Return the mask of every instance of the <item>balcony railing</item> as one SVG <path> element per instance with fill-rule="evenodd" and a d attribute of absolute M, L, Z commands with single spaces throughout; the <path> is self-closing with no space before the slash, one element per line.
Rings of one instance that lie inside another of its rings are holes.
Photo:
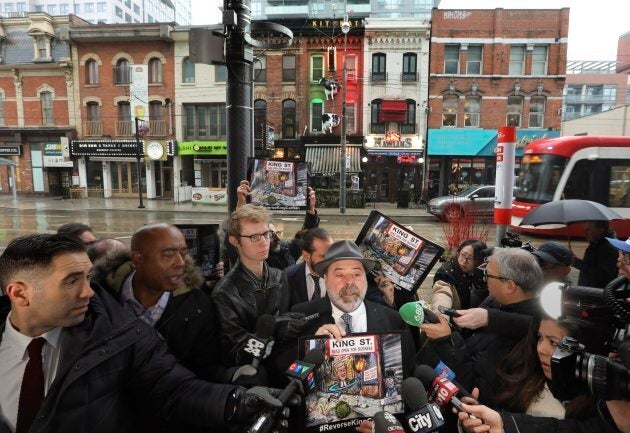
<path fill-rule="evenodd" d="M 387 81 L 388 72 L 371 72 L 371 81 L 374 82 L 383 82 Z"/>
<path fill-rule="evenodd" d="M 149 120 L 149 129 L 148 136 L 153 137 L 167 137 L 167 122 L 164 120 Z"/>
<path fill-rule="evenodd" d="M 416 133 L 417 125 L 414 123 L 401 123 L 400 126 L 400 130 L 401 134 L 414 134 Z"/>
<path fill-rule="evenodd" d="M 416 72 L 402 72 L 401 75 L 401 81 L 404 82 L 417 82 L 418 80 L 418 73 Z"/>
<path fill-rule="evenodd" d="M 103 128 L 102 121 L 83 121 L 83 133 L 84 137 L 101 137 L 103 134 Z"/>
<path fill-rule="evenodd" d="M 385 123 L 371 123 L 370 126 L 370 133 L 373 134 L 385 134 L 386 128 L 386 127 Z"/>
<path fill-rule="evenodd" d="M 119 137 L 127 137 L 134 136 L 135 134 L 133 123 L 135 123 L 131 121 L 115 121 L 115 135 Z"/>

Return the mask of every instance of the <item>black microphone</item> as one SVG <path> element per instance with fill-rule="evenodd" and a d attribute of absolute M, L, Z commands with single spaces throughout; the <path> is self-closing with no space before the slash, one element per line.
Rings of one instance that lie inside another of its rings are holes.
<path fill-rule="evenodd" d="M 462 401 L 457 397 L 472 397 L 471 394 L 455 382 L 450 380 L 444 376 L 440 376 L 430 367 L 426 365 L 421 365 L 416 368 L 414 376 L 421 380 L 426 389 L 431 390 L 429 399 L 442 407 L 450 403 L 454 407 L 461 412 L 465 412 L 462 406 Z M 474 415 L 468 415 L 473 419 Z"/>
<path fill-rule="evenodd" d="M 306 394 L 315 388 L 316 384 L 315 376 L 316 371 L 324 361 L 324 354 L 321 350 L 313 349 L 305 356 L 304 361 L 296 361 L 291 364 L 287 370 L 286 373 L 290 383 L 285 387 L 277 398 L 283 406 L 297 391 L 301 394 Z M 278 410 L 266 410 L 248 430 L 247 433 L 263 433 L 268 431 L 273 424 L 275 415 Z"/>
<path fill-rule="evenodd" d="M 272 337 L 274 332 L 275 322 L 275 318 L 269 314 L 263 314 L 258 319 L 256 325 L 256 330 L 255 335 L 250 337 L 247 341 L 246 345 L 242 350 L 253 357 L 251 364 L 244 365 L 238 368 L 232 377 L 231 381 L 234 382 L 241 376 L 255 376 L 258 372 L 258 368 L 260 364 L 261 360 L 265 359 L 270 353 L 273 346 L 273 342 Z"/>
<path fill-rule="evenodd" d="M 403 427 L 394 415 L 386 411 L 379 411 L 372 417 L 373 423 L 372 433 L 405 433 Z"/>
<path fill-rule="evenodd" d="M 417 433 L 425 433 L 432 432 L 443 426 L 445 422 L 444 418 L 436 404 L 428 403 L 426 390 L 420 380 L 414 377 L 409 377 L 402 382 L 401 393 L 406 406 L 410 412 L 406 417 L 407 425 L 412 432 Z"/>

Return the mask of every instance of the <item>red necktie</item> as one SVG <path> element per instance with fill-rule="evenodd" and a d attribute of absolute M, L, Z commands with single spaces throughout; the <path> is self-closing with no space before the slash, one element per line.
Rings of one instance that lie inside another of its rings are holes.
<path fill-rule="evenodd" d="M 18 414 L 16 426 L 16 433 L 27 433 L 41 405 L 44 395 L 44 377 L 41 352 L 43 346 L 46 342 L 44 338 L 40 337 L 32 340 L 27 347 L 29 358 L 25 369 L 19 397 Z"/>

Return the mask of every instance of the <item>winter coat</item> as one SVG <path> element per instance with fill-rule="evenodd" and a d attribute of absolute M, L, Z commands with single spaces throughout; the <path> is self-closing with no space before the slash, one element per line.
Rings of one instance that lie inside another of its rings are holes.
<path fill-rule="evenodd" d="M 578 285 L 583 286 L 603 288 L 610 282 L 617 277 L 618 273 L 617 262 L 618 250 L 611 245 L 604 237 L 597 241 L 589 244 L 585 251 L 583 259 L 575 259 L 574 267 L 580 270 L 578 281 Z"/>
<path fill-rule="evenodd" d="M 137 407 L 143 406 L 153 414 L 175 422 L 193 420 L 202 425 L 224 425 L 226 403 L 236 387 L 230 385 L 213 384 L 196 379 L 193 373 L 180 365 L 153 328 L 127 312 L 99 286 L 93 285 L 95 294 L 91 299 L 85 318 L 80 324 L 62 329 L 60 341 L 60 360 L 56 375 L 29 432 L 34 433 L 112 433 L 135 433 L 143 430 L 143 423 L 138 417 Z M 0 297 L 0 339 L 2 334 L 10 307 L 6 297 Z"/>
<path fill-rule="evenodd" d="M 454 260 L 449 260 L 439 268 L 434 277 L 434 282 L 431 303 L 432 308 L 437 309 L 438 304 L 449 308 L 458 309 L 467 309 L 479 306 L 482 301 L 486 298 L 488 294 L 487 285 L 483 281 L 481 272 L 476 269 L 470 274 L 465 274 Z"/>

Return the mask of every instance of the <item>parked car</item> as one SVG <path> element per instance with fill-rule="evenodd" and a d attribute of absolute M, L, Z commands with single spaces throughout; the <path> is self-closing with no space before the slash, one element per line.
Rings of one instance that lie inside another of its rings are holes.
<path fill-rule="evenodd" d="M 488 217 L 492 216 L 494 212 L 495 194 L 495 187 L 492 185 L 478 185 L 471 186 L 455 195 L 442 196 L 430 200 L 427 205 L 427 212 L 435 216 L 444 221 L 450 222 L 464 217 L 468 215 L 482 217 Z"/>

